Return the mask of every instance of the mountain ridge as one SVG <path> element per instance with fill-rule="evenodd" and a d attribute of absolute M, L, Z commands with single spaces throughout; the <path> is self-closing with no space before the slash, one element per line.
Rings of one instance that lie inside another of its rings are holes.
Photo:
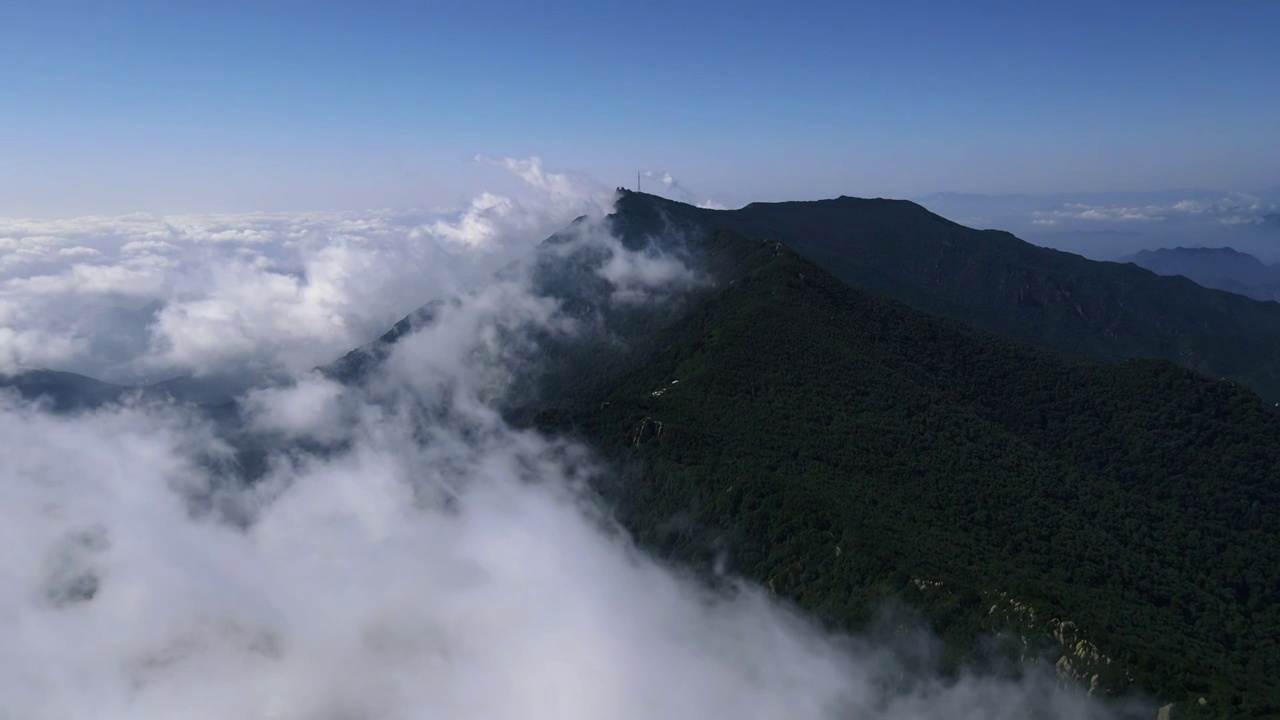
<path fill-rule="evenodd" d="M 1001 230 L 976 230 L 942 217 L 909 200 L 847 196 L 815 201 L 754 202 L 737 210 L 712 210 L 619 187 L 615 211 L 607 220 L 614 233 L 632 250 L 660 238 L 692 236 L 718 229 L 732 230 L 746 237 L 779 239 L 850 285 L 894 298 L 926 312 L 949 317 L 995 334 L 1075 354 L 1109 360 L 1161 356 L 1214 377 L 1228 377 L 1244 383 L 1272 402 L 1280 402 L 1280 307 L 1239 295 L 1246 290 L 1227 283 L 1225 288 L 1209 289 L 1181 277 L 1163 277 L 1137 265 L 1102 262 L 1029 244 Z M 366 354 L 379 352 L 398 335 L 394 330 L 324 369 L 328 372 L 354 371 Z M 554 242 L 581 222 L 581 218 L 546 241 Z M 412 322 L 421 309 L 399 322 Z"/>
<path fill-rule="evenodd" d="M 1227 247 L 1176 247 L 1142 251 L 1124 259 L 1161 275 L 1181 275 L 1205 287 L 1227 291 L 1262 301 L 1280 301 L 1280 265 L 1265 263 L 1253 255 Z"/>
<path fill-rule="evenodd" d="M 673 230 L 692 235 L 724 228 L 750 237 L 778 239 L 850 285 L 900 300 L 927 313 L 947 316 L 1000 335 L 1072 353 L 1112 360 L 1161 356 L 1215 377 L 1230 377 L 1248 385 L 1272 402 L 1280 401 L 1280 308 L 1229 292 L 1204 288 L 1183 278 L 1163 277 L 1134 265 L 1095 261 L 1070 253 L 1034 246 L 1005 231 L 972 229 L 941 217 L 910 201 L 849 198 L 778 203 L 754 203 L 738 210 L 710 210 L 622 189 L 612 221 L 615 232 L 624 238 L 654 236 Z"/>

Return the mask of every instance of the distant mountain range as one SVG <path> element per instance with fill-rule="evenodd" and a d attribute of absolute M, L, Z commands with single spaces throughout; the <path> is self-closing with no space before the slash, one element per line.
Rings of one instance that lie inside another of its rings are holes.
<path fill-rule="evenodd" d="M 25 397 L 32 399 L 45 398 L 55 412 L 68 412 L 88 409 L 130 397 L 148 400 L 162 400 L 211 406 L 229 402 L 238 394 L 250 389 L 260 378 L 246 378 L 231 376 L 181 376 L 145 385 L 132 386 L 107 383 L 76 373 L 41 369 L 11 374 L 0 374 L 0 388 L 13 388 Z"/>
<path fill-rule="evenodd" d="M 943 637 L 952 669 L 1046 656 L 1062 676 L 1106 697 L 1138 689 L 1175 704 L 1175 717 L 1280 718 L 1280 409 L 1280 303 L 1261 302 L 1127 264 L 1097 262 L 1026 243 L 1006 232 L 965 228 L 907 201 L 842 198 L 817 202 L 755 203 L 734 211 L 708 210 L 624 190 L 608 223 L 630 248 L 659 244 L 715 280 L 669 303 L 616 309 L 601 301 L 608 289 L 590 253 L 545 252 L 535 266 L 535 287 L 593 330 L 573 339 L 541 338 L 542 372 L 523 379 L 502 409 L 513 422 L 584 439 L 616 468 L 596 489 L 644 547 L 698 569 L 722 564 L 838 628 L 861 628 L 885 601 L 897 601 L 921 615 Z M 62 410 L 90 407 L 131 391 L 64 373 L 29 373 L 4 380 L 28 396 L 51 395 Z M 377 340 L 322 368 L 330 377 L 351 385 L 375 378 L 392 345 L 438 316 L 434 303 L 410 315 Z M 243 438 L 242 466 L 252 467 L 255 438 Z M 218 416 L 231 423 L 237 414 L 223 406 Z"/>
<path fill-rule="evenodd" d="M 1162 275 L 1181 275 L 1205 287 L 1224 290 L 1260 300 L 1280 301 L 1280 264 L 1267 265 L 1254 256 L 1228 248 L 1187 248 L 1179 247 L 1143 251 L 1123 259 Z M 1269 216 L 1274 218 L 1280 225 L 1280 216 Z"/>

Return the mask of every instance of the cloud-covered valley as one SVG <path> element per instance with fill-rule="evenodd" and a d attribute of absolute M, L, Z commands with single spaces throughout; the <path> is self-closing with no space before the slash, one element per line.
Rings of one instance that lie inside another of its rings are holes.
<path fill-rule="evenodd" d="M 138 399 L 76 414 L 58 414 L 12 395 L 0 395 L 0 540 L 9 551 L 0 570 L 0 718 L 237 718 L 343 720 L 374 718 L 1096 718 L 1110 713 L 1042 671 L 1011 680 L 965 674 L 946 680 L 927 660 L 937 641 L 903 628 L 894 642 L 831 635 L 752 585 L 730 579 L 717 590 L 637 549 L 590 488 L 611 470 L 587 446 L 510 425 L 500 412 L 503 397 L 524 378 L 543 371 L 539 342 L 548 337 L 572 342 L 600 329 L 537 287 L 534 247 L 580 213 L 598 217 L 609 203 L 593 184 L 545 171 L 537 161 L 496 161 L 528 182 L 524 198 L 484 195 L 459 213 L 97 219 L 5 225 L 3 349 L 6 366 L 102 367 L 121 379 L 162 372 L 257 372 L 275 379 L 242 395 L 232 424 L 187 405 Z M 590 217 L 541 257 L 581 263 L 608 307 L 662 306 L 707 281 L 679 252 L 626 248 Z M 374 337 L 406 312 L 431 299 L 443 300 L 357 383 L 343 384 L 311 369 Z M 251 470 L 242 455 L 247 443 L 261 452 Z M 98 351 L 119 346 L 107 365 Z"/>

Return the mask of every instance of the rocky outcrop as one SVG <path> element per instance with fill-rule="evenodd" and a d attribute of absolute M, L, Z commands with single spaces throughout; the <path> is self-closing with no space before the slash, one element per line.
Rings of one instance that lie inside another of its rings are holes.
<path fill-rule="evenodd" d="M 661 435 L 663 426 L 661 421 L 655 420 L 650 417 L 646 417 L 637 422 L 632 434 L 632 447 L 638 447 L 652 440 L 658 439 Z"/>
<path fill-rule="evenodd" d="M 1135 681 L 1132 674 L 1122 668 L 1110 657 L 1101 652 L 1095 643 L 1086 638 L 1075 622 L 1055 617 L 1043 618 L 1032 605 L 1012 599 L 1007 592 L 994 593 L 987 615 L 992 620 L 1016 630 L 1023 636 L 1025 646 L 1029 644 L 1028 635 L 1040 635 L 1052 640 L 1060 654 L 1054 666 L 1060 678 L 1086 689 L 1091 696 L 1101 687 L 1105 678 L 1115 678 L 1119 672 L 1122 687 Z"/>

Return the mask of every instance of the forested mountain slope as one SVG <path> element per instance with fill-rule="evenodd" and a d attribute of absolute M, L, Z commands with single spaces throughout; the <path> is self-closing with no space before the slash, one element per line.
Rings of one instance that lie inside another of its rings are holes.
<path fill-rule="evenodd" d="M 843 281 L 871 292 L 890 296 L 927 312 L 947 316 L 998 334 L 1070 352 L 1105 359 L 1166 358 L 1214 377 L 1228 377 L 1244 382 L 1272 402 L 1280 402 L 1280 305 L 1260 302 L 1231 293 L 1204 288 L 1182 277 L 1162 277 L 1133 265 L 1092 261 L 1080 256 L 1031 245 L 1004 231 L 971 229 L 945 219 L 909 201 L 849 198 L 806 202 L 753 203 L 735 211 L 709 210 L 623 189 L 613 220 L 615 230 L 628 239 L 681 231 L 693 236 L 715 229 L 735 230 L 747 236 L 780 240 Z"/>
<path fill-rule="evenodd" d="M 538 416 L 544 430 L 581 434 L 625 470 L 603 491 L 641 542 L 674 559 L 708 565 L 718 561 L 840 626 L 859 627 L 885 596 L 903 597 L 924 609 L 960 656 L 984 629 L 1014 628 L 1030 637 L 1057 636 L 1070 673 L 1109 692 L 1136 685 L 1192 711 L 1219 717 L 1280 717 L 1280 414 L 1243 387 L 1157 360 L 1104 363 L 1073 359 L 993 337 L 851 288 L 780 244 L 721 233 L 706 240 L 709 251 L 725 258 L 726 273 L 713 296 L 668 329 L 630 371 L 577 393 Z"/>

